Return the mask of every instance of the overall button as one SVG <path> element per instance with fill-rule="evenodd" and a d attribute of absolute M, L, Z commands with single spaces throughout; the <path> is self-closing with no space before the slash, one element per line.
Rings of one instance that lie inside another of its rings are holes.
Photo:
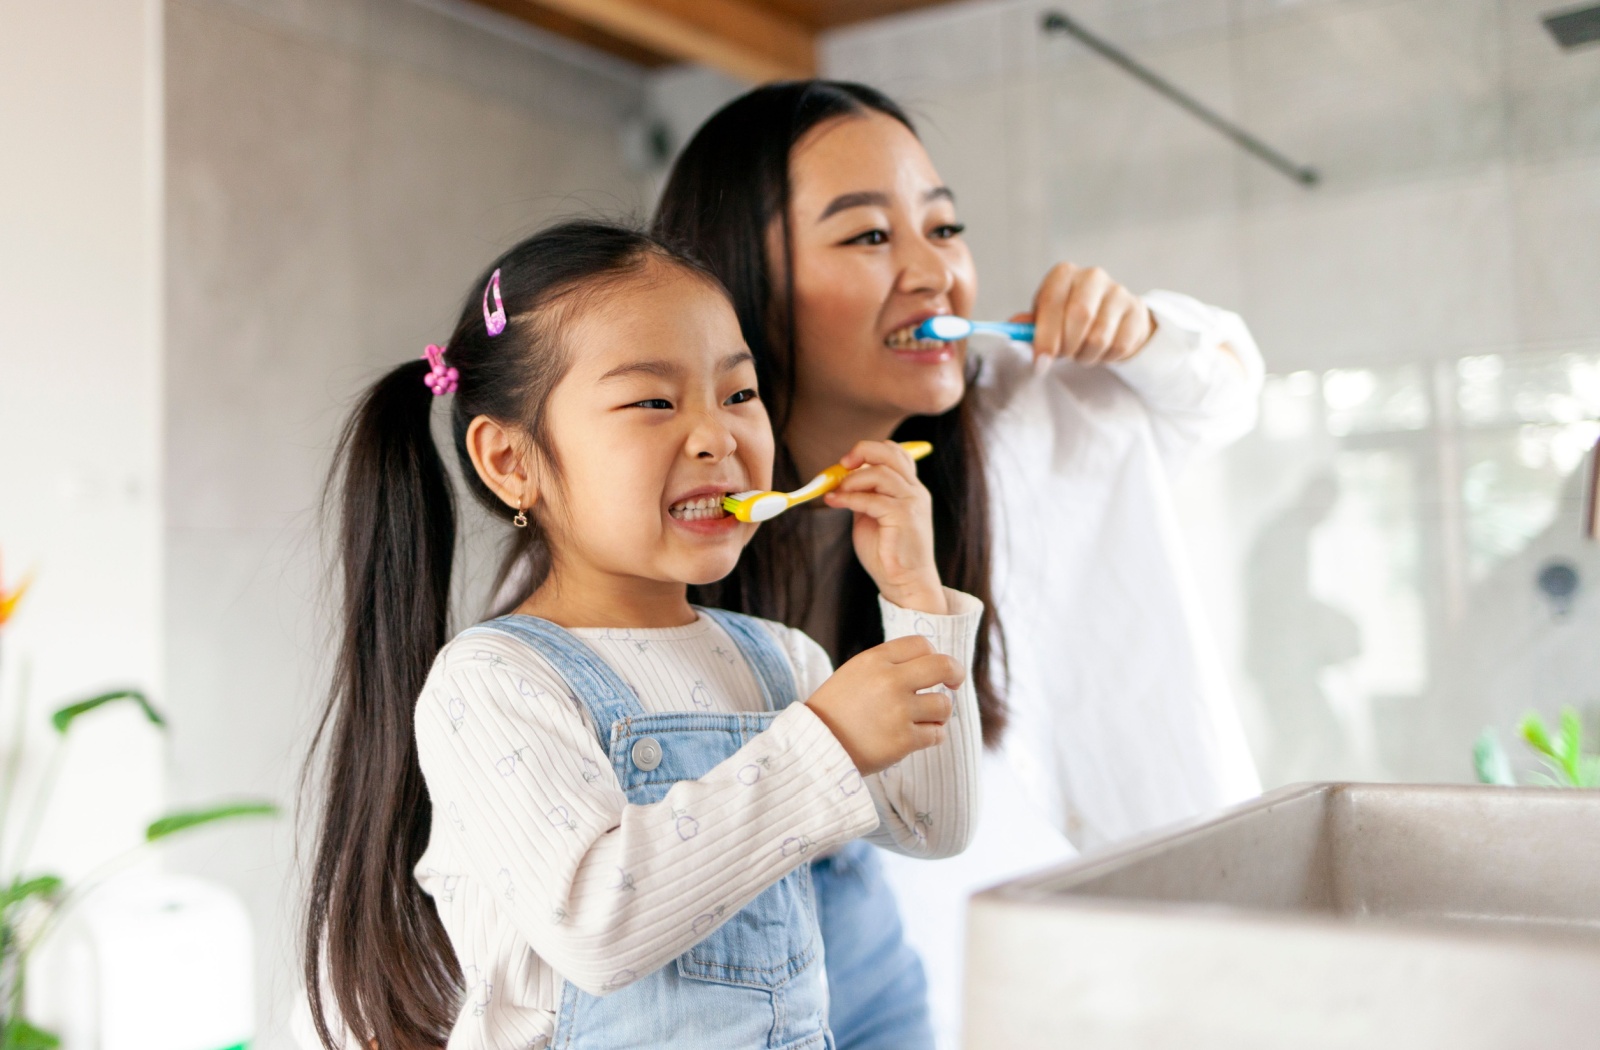
<path fill-rule="evenodd" d="M 662 759 L 662 750 L 658 742 L 654 738 L 646 737 L 638 740 L 633 744 L 630 753 L 634 765 L 640 770 L 646 772 L 652 771 L 658 767 Z"/>

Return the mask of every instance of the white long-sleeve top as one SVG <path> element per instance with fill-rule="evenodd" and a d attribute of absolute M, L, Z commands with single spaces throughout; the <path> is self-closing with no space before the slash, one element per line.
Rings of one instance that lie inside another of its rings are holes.
<path fill-rule="evenodd" d="M 1185 464 L 1242 436 L 1254 426 L 1263 367 L 1255 341 L 1238 315 L 1159 290 L 1143 297 L 1158 322 L 1154 336 L 1135 358 L 1101 368 L 1059 363 L 1035 375 L 1029 346 L 992 340 L 973 347 L 982 356 L 977 393 L 987 452 L 995 548 L 993 596 L 1007 639 L 1010 724 L 999 750 L 986 754 L 985 795 L 973 846 L 960 858 L 932 863 L 888 863 L 885 868 L 900 898 L 908 938 L 927 958 L 931 1006 L 942 1046 L 952 1046 L 959 1023 L 961 927 L 965 898 L 973 891 L 1072 854 L 1250 797 L 1261 789 L 1230 691 L 1196 594 L 1173 500 L 1172 483 Z"/>
<path fill-rule="evenodd" d="M 1010 343 L 984 355 L 978 393 L 989 463 L 996 548 L 995 601 L 1009 642 L 1007 697 L 1013 715 L 1003 754 L 1051 822 L 1082 848 L 1115 840 L 1255 795 L 1261 789 L 1225 674 L 1198 600 L 1173 500 L 1172 481 L 1188 461 L 1236 440 L 1254 426 L 1264 365 L 1249 330 L 1237 315 L 1174 293 L 1154 291 L 1144 298 L 1158 324 L 1144 350 L 1128 361 L 1097 368 L 1061 362 L 1039 377 L 1032 372 L 1030 348 Z"/>
<path fill-rule="evenodd" d="M 842 746 L 803 702 L 776 716 L 770 728 L 699 780 L 680 782 L 656 805 L 629 805 L 585 707 L 568 698 L 568 687 L 533 649 L 509 636 L 480 632 L 458 638 L 441 650 L 415 710 L 419 755 L 434 809 L 433 835 L 415 874 L 436 905 L 466 978 L 466 996 L 449 1049 L 543 1047 L 553 1033 L 563 979 L 597 995 L 620 987 L 616 974 L 648 974 L 699 941 L 692 917 L 721 909 L 730 916 L 793 868 L 858 836 L 907 855 L 938 857 L 960 852 L 970 837 L 980 743 L 975 697 L 969 684 L 957 690 L 946 742 L 861 781 Z M 732 640 L 704 615 L 688 626 L 662 629 L 573 630 L 632 686 L 646 712 L 762 710 L 760 688 Z M 982 603 L 949 590 L 951 616 L 928 616 L 881 602 L 886 638 L 918 633 L 969 668 Z M 767 623 L 789 658 L 802 701 L 833 671 L 823 650 L 800 631 Z M 687 841 L 678 832 L 685 813 L 695 818 L 699 832 Z M 754 785 L 736 776 L 754 762 L 764 770 Z M 808 845 L 800 851 L 777 848 L 788 838 Z"/>

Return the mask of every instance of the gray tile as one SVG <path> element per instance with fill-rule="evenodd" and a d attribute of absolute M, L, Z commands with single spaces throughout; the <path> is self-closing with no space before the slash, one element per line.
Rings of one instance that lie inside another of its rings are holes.
<path fill-rule="evenodd" d="M 1248 211 L 1241 221 L 1245 314 L 1262 344 L 1274 347 L 1274 370 L 1335 367 L 1343 364 L 1425 359 L 1505 346 L 1514 340 L 1509 192 L 1504 172 L 1497 170 L 1477 176 L 1427 182 L 1336 197 L 1311 198 Z"/>
<path fill-rule="evenodd" d="M 1140 293 L 1159 288 L 1183 292 L 1209 303 L 1239 311 L 1244 305 L 1239 221 L 1235 215 L 1224 213 L 1180 221 L 1162 221 L 1140 226 L 1123 226 L 1116 229 L 1058 236 L 1055 241 L 1054 258 L 1105 268 L 1117 281 Z"/>
<path fill-rule="evenodd" d="M 1406 0 L 1378 5 L 1326 5 L 1302 18 L 1241 27 L 1236 46 L 1241 121 L 1249 130 L 1295 160 L 1319 169 L 1325 181 L 1315 192 L 1326 195 L 1480 168 L 1502 154 L 1505 130 L 1502 85 L 1503 60 L 1496 7 L 1490 0 Z M 1247 202 L 1284 201 L 1307 192 L 1270 168 L 1240 154 Z"/>
<path fill-rule="evenodd" d="M 168 387 L 167 507 L 173 525 L 259 525 L 281 523 L 301 513 L 314 500 L 332 427 L 328 378 L 339 364 L 357 362 L 359 322 L 354 297 L 354 150 L 359 76 L 347 60 L 288 36 L 183 4 L 168 11 Z"/>
<path fill-rule="evenodd" d="M 1572 5 L 1546 0 L 1501 0 L 1503 32 L 1507 51 L 1506 93 L 1511 147 L 1516 158 L 1527 160 L 1548 160 L 1600 154 L 1600 51 L 1593 45 L 1569 51 L 1561 49 L 1540 22 L 1541 14 Z"/>
<path fill-rule="evenodd" d="M 1239 196 L 1233 146 L 1210 128 L 1114 67 L 1101 65 L 1039 79 L 1043 107 L 1041 158 L 1046 177 L 1050 229 L 1058 235 L 1095 231 L 1164 219 L 1181 220 L 1233 209 Z M 1224 114 L 1234 110 L 1229 41 L 1199 38 L 1183 44 L 1166 44 L 1151 49 L 1150 61 L 1165 77 Z"/>
<path fill-rule="evenodd" d="M 1600 158 L 1513 170 L 1512 202 L 1515 231 L 1515 280 L 1519 335 L 1523 344 L 1575 340 L 1600 343 Z"/>

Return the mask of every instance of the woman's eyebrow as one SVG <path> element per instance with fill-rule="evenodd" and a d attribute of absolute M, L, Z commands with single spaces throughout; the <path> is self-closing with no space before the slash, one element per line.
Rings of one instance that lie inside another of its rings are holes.
<path fill-rule="evenodd" d="M 890 204 L 888 194 L 878 191 L 860 191 L 839 195 L 828 204 L 819 217 L 820 222 L 841 211 L 856 207 L 871 206 L 886 207 Z"/>
<path fill-rule="evenodd" d="M 869 206 L 886 207 L 890 205 L 889 195 L 880 191 L 860 191 L 839 195 L 828 204 L 816 221 L 822 221 L 841 211 L 857 207 Z M 927 191 L 923 196 L 924 202 L 931 202 L 940 198 L 954 203 L 955 197 L 953 191 L 945 186 L 938 186 Z"/>

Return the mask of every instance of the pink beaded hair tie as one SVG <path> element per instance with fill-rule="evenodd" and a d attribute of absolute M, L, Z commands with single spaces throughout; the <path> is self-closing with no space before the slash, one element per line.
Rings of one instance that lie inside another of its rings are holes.
<path fill-rule="evenodd" d="M 501 271 L 497 268 L 493 273 L 483 293 L 483 313 L 487 332 L 490 337 L 497 336 L 503 332 L 508 324 L 501 295 L 500 285 Z M 494 306 L 492 312 L 489 304 L 492 296 Z"/>
<path fill-rule="evenodd" d="M 436 396 L 452 393 L 457 389 L 459 376 L 458 369 L 446 366 L 443 358 L 446 348 L 430 344 L 426 349 L 423 357 L 428 360 L 431 366 L 430 370 L 424 378 L 425 383 Z"/>

